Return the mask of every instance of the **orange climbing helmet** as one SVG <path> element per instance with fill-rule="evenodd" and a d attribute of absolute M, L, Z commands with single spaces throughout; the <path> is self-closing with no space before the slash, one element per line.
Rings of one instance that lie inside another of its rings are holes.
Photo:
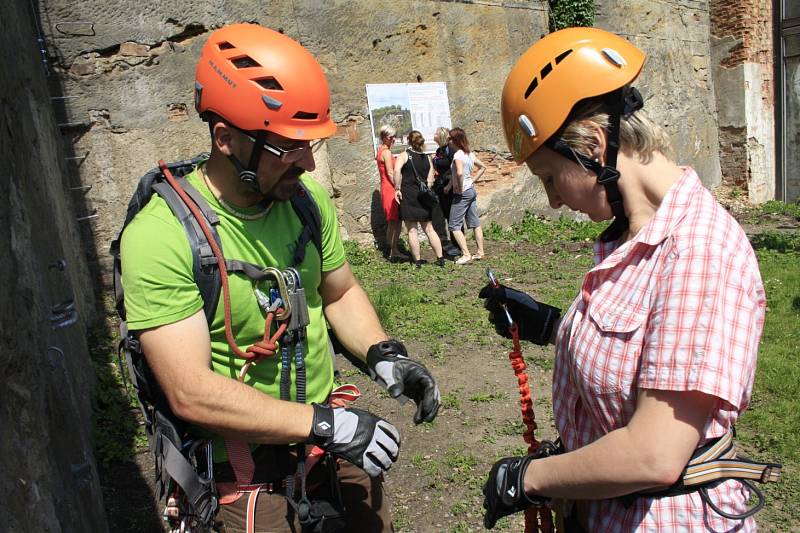
<path fill-rule="evenodd" d="M 531 46 L 516 62 L 506 80 L 501 99 L 502 125 L 511 154 L 517 163 L 523 162 L 561 128 L 575 104 L 584 99 L 613 92 L 628 85 L 640 74 L 646 54 L 623 38 L 599 28 L 566 28 L 548 35 Z"/>
<path fill-rule="evenodd" d="M 198 113 L 204 117 L 211 111 L 240 129 L 250 131 L 270 131 L 294 140 L 309 140 L 330 137 L 337 129 L 330 117 L 330 96 L 328 83 L 320 65 L 307 49 L 294 40 L 276 31 L 254 24 L 234 24 L 215 31 L 210 35 L 202 50 L 196 71 L 195 106 Z"/>

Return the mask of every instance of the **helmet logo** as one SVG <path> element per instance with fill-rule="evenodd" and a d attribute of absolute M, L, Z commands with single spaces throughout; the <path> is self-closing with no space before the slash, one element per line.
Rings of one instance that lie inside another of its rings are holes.
<path fill-rule="evenodd" d="M 236 83 L 232 80 L 218 67 L 214 61 L 209 59 L 208 62 L 214 72 L 220 76 L 231 88 L 236 89 Z"/>
<path fill-rule="evenodd" d="M 523 114 L 518 117 L 518 121 L 521 128 L 529 137 L 536 137 L 537 134 L 534 126 L 532 121 L 525 115 Z"/>
<path fill-rule="evenodd" d="M 609 48 L 603 48 L 602 52 L 606 59 L 619 68 L 623 68 L 627 66 L 627 62 L 625 60 L 616 50 Z"/>

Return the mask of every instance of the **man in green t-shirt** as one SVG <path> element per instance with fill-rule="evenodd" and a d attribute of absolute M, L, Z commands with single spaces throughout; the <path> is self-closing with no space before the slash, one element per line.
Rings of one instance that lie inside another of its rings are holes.
<path fill-rule="evenodd" d="M 305 173 L 315 168 L 313 151 L 317 143 L 333 134 L 336 128 L 331 119 L 329 89 L 321 67 L 304 47 L 282 34 L 253 24 L 236 24 L 213 32 L 204 46 L 196 71 L 195 104 L 199 115 L 209 123 L 212 143 L 210 155 L 187 176 L 187 182 L 202 195 L 221 221 L 216 225 L 225 258 L 282 270 L 292 265 L 297 237 L 304 228 L 290 201 L 299 191 L 310 194 L 320 213 L 321 249 L 309 242 L 303 262 L 296 266 L 307 300 L 309 322 L 305 340 L 300 341 L 306 377 L 305 402 L 297 401 L 297 367 L 291 369 L 292 392 L 281 391 L 282 357 L 267 357 L 251 366 L 235 354 L 249 345 L 277 349 L 264 340 L 265 314 L 257 295 L 258 283 L 233 271 L 228 276 L 229 318 L 225 312 L 222 297 L 212 321 L 205 317 L 202 297 L 193 274 L 193 254 L 184 229 L 163 199 L 155 195 L 126 228 L 121 240 L 122 280 L 129 329 L 137 332 L 147 361 L 175 415 L 213 438 L 216 481 L 220 487 L 233 486 L 223 498 L 216 526 L 223 531 L 273 531 L 292 531 L 298 527 L 296 513 L 287 510 L 287 500 L 297 498 L 285 489 L 298 460 L 285 445 L 296 443 L 314 444 L 338 460 L 337 473 L 316 466 L 308 476 L 309 499 L 332 500 L 337 490 L 325 476 L 339 476 L 347 528 L 353 531 L 391 531 L 389 508 L 381 486 L 382 474 L 397 458 L 401 439 L 395 426 L 368 411 L 328 405 L 334 375 L 325 320 L 348 351 L 364 361 L 368 374 L 394 397 L 409 397 L 417 403 L 415 423 L 433 420 L 439 407 L 439 390 L 426 367 L 409 359 L 401 343 L 388 339 L 372 306 L 347 264 L 333 204 L 323 188 Z M 238 443 L 251 450 L 253 468 L 242 477 Z"/>

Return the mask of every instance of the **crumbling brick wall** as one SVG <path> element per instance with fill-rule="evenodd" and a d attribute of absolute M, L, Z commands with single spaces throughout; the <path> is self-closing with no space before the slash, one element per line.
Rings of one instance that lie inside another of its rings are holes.
<path fill-rule="evenodd" d="M 720 161 L 724 184 L 745 189 L 753 200 L 760 201 L 774 196 L 774 91 L 772 21 L 772 0 L 710 0 L 710 26 L 712 38 L 717 43 L 716 88 L 718 104 L 723 110 L 726 103 L 719 100 L 734 99 L 743 105 L 727 106 L 734 114 L 720 113 Z"/>

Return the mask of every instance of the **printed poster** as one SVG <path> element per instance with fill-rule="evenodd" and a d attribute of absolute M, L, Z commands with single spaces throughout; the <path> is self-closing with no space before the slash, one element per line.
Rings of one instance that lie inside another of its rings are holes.
<path fill-rule="evenodd" d="M 405 150 L 408 131 L 419 130 L 425 138 L 425 151 L 432 154 L 438 146 L 434 139 L 435 130 L 439 127 L 452 128 L 446 82 L 430 82 L 425 83 L 366 84 L 367 99 L 373 135 L 373 146 L 376 153 L 379 142 L 379 132 L 381 127 L 386 124 L 393 126 L 397 133 L 397 139 L 392 151 L 396 153 Z"/>

